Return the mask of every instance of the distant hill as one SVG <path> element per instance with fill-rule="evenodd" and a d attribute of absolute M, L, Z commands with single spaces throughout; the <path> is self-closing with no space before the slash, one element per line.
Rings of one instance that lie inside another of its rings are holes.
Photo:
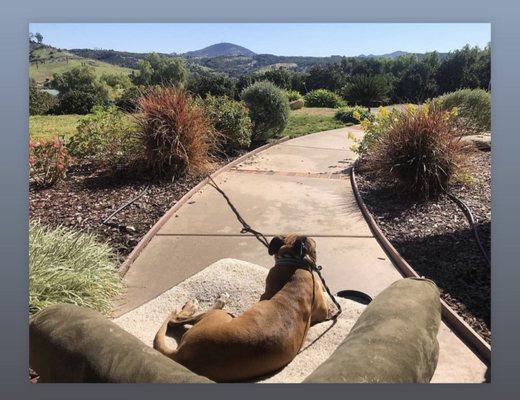
<path fill-rule="evenodd" d="M 404 55 L 412 54 L 405 51 L 393 51 L 395 52 L 379 55 L 375 55 L 371 54 L 367 55 L 360 55 L 357 57 L 364 58 L 389 58 L 394 59 Z"/>
<path fill-rule="evenodd" d="M 183 54 L 185 57 L 194 58 L 208 58 L 224 56 L 230 57 L 237 56 L 241 56 L 252 57 L 256 55 L 254 52 L 244 47 L 235 44 L 229 43 L 220 43 L 211 45 L 202 49 L 188 52 Z"/>
<path fill-rule="evenodd" d="M 299 71 L 305 71 L 316 65 L 325 65 L 340 62 L 345 56 L 335 55 L 323 57 L 301 56 L 279 56 L 271 54 L 257 54 L 247 48 L 231 43 L 218 43 L 200 50 L 192 51 L 182 54 L 173 53 L 169 54 L 158 53 L 164 55 L 174 57 L 182 57 L 186 59 L 190 70 L 195 71 L 202 69 L 225 73 L 235 78 L 245 74 L 260 72 L 270 69 L 281 67 L 293 69 Z M 82 58 L 132 69 L 137 68 L 138 62 L 146 57 L 148 53 L 136 53 L 114 50 L 92 49 L 71 49 L 66 52 Z M 371 54 L 356 56 L 360 58 L 397 58 L 402 55 L 413 54 L 403 51 L 394 52 L 380 55 Z M 439 57 L 443 59 L 448 53 L 439 53 Z M 417 58 L 422 59 L 425 55 L 417 53 Z"/>
<path fill-rule="evenodd" d="M 86 65 L 93 67 L 96 74 L 100 76 L 105 73 L 114 74 L 123 74 L 127 75 L 131 72 L 130 68 L 123 67 L 119 65 L 105 62 L 95 59 L 78 56 L 71 51 L 58 49 L 47 45 L 30 42 L 29 67 L 29 74 L 30 78 L 35 79 L 37 83 L 42 84 L 51 79 L 54 73 L 62 73 L 76 66 Z"/>
<path fill-rule="evenodd" d="M 415 54 L 418 58 L 420 60 L 424 57 L 425 53 L 412 53 L 404 51 L 393 51 L 395 52 L 379 55 L 375 55 L 371 54 L 367 55 L 362 55 L 364 54 L 357 56 L 360 58 L 386 58 L 395 59 L 401 56 Z M 438 53 L 439 57 L 441 60 L 446 57 L 448 53 Z"/>

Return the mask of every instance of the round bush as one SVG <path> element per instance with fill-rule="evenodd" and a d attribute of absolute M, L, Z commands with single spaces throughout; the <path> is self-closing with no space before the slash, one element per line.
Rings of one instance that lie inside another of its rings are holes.
<path fill-rule="evenodd" d="M 344 103 L 342 99 L 335 93 L 325 89 L 318 89 L 310 92 L 305 95 L 305 103 L 307 107 L 317 107 L 336 108 L 342 106 Z"/>
<path fill-rule="evenodd" d="M 250 111 L 250 115 L 253 125 L 253 140 L 264 140 L 281 134 L 284 130 L 287 124 L 290 110 L 288 101 L 281 90 L 273 84 L 265 81 L 255 83 L 242 91 L 241 97 L 247 105 Z"/>
<path fill-rule="evenodd" d="M 370 118 L 371 114 L 369 109 L 364 107 L 357 106 L 353 107 L 342 107 L 336 112 L 334 118 L 344 123 L 351 123 L 356 124 L 365 119 Z"/>
<path fill-rule="evenodd" d="M 243 102 L 236 101 L 224 96 L 218 97 L 208 95 L 203 102 L 204 105 L 213 123 L 214 129 L 222 135 L 219 138 L 220 146 L 227 154 L 236 150 L 249 147 L 251 143 L 252 130 L 251 129 L 251 122 L 247 108 Z"/>
<path fill-rule="evenodd" d="M 490 93 L 482 89 L 462 89 L 449 93 L 445 94 L 434 99 L 434 103 L 445 110 L 450 110 L 454 108 L 458 108 L 459 116 L 465 119 L 472 129 L 479 131 L 489 131 L 491 128 L 491 97 Z"/>
<path fill-rule="evenodd" d="M 303 98 L 303 97 L 298 91 L 294 90 L 283 90 L 284 95 L 285 95 L 289 102 L 292 102 Z"/>

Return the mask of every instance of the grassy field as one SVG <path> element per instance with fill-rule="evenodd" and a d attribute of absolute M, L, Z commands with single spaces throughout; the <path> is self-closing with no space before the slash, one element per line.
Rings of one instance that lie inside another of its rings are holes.
<path fill-rule="evenodd" d="M 328 108 L 304 108 L 299 110 L 291 111 L 288 124 L 284 132 L 284 136 L 295 137 L 305 135 L 311 133 L 343 127 L 345 125 L 333 118 L 336 109 Z M 49 138 L 62 135 L 66 137 L 74 134 L 78 123 L 82 115 L 53 115 L 29 116 L 29 134 L 32 139 L 45 138 Z"/>
<path fill-rule="evenodd" d="M 83 58 L 77 56 L 71 53 L 53 50 L 46 48 L 42 48 L 33 51 L 32 55 L 32 59 L 43 59 L 46 63 L 40 63 L 30 62 L 29 73 L 30 78 L 35 79 L 37 83 L 42 83 L 51 78 L 54 73 L 62 73 L 74 67 L 84 65 L 92 66 L 98 76 L 105 73 L 112 74 L 129 74 L 132 70 L 130 69 L 95 60 Z"/>
<path fill-rule="evenodd" d="M 344 126 L 344 124 L 333 118 L 336 110 L 331 108 L 303 108 L 299 110 L 291 111 L 288 124 L 284 132 L 284 136 L 295 137 L 305 135 L 311 133 L 334 129 L 340 128 Z"/>
<path fill-rule="evenodd" d="M 29 116 L 29 133 L 31 139 L 49 138 L 62 135 L 69 136 L 75 133 L 78 122 L 82 115 L 71 114 L 73 115 L 47 115 Z"/>

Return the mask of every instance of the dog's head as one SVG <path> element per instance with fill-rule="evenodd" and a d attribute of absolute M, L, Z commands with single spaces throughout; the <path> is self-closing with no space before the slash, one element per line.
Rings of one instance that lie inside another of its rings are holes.
<path fill-rule="evenodd" d="M 313 263 L 316 263 L 316 242 L 311 238 L 296 234 L 290 234 L 286 235 L 273 237 L 269 245 L 268 251 L 269 255 L 273 255 L 277 258 L 290 256 L 299 259 L 305 259 Z"/>

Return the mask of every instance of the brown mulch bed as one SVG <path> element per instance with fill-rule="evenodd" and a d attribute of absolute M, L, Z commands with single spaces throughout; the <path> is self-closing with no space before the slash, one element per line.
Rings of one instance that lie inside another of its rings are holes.
<path fill-rule="evenodd" d="M 152 179 L 136 175 L 132 176 L 112 177 L 101 174 L 88 164 L 72 166 L 66 178 L 46 190 L 30 187 L 30 220 L 39 219 L 44 225 L 52 227 L 60 225 L 95 234 L 112 245 L 122 257 L 129 254 L 139 241 L 157 221 L 164 214 L 187 192 L 205 178 L 206 174 L 191 175 L 176 179 Z M 141 193 L 148 184 L 148 188 L 143 196 L 117 214 L 104 225 L 102 221 L 118 208 Z M 212 172 L 242 155 L 245 151 L 230 158 L 215 161 L 208 172 Z"/>
<path fill-rule="evenodd" d="M 441 297 L 471 326 L 489 343 L 491 339 L 490 306 L 490 269 L 479 249 L 469 224 L 461 210 L 445 195 L 434 201 L 419 203 L 402 198 L 393 190 L 376 185 L 370 174 L 362 171 L 362 164 L 357 171 L 357 182 L 362 197 L 367 207 L 386 236 L 401 255 L 419 274 L 435 281 L 441 290 Z M 491 152 L 477 150 L 469 154 L 469 169 L 474 181 L 467 185 L 457 184 L 451 189 L 452 193 L 466 203 L 474 216 L 482 243 L 489 255 L 491 244 Z"/>

